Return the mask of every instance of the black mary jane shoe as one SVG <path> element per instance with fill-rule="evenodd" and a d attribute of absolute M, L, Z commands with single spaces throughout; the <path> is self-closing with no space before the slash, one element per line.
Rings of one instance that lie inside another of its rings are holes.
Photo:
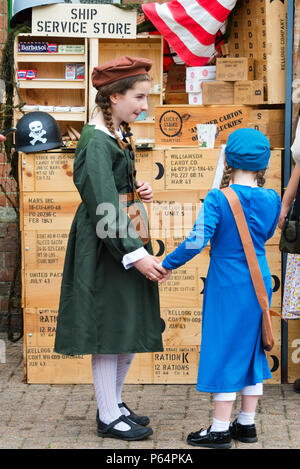
<path fill-rule="evenodd" d="M 153 434 L 153 430 L 149 427 L 144 427 L 137 424 L 133 422 L 126 417 L 122 415 L 117 419 L 109 424 L 104 424 L 99 418 L 97 424 L 97 432 L 99 437 L 106 438 L 112 438 L 129 441 L 135 441 L 144 439 L 148 437 Z M 113 427 L 121 422 L 126 423 L 130 428 L 130 430 L 124 431 L 118 430 Z"/>
<path fill-rule="evenodd" d="M 213 448 L 216 449 L 227 449 L 231 448 L 231 436 L 229 431 L 213 432 L 210 430 L 211 426 L 207 429 L 207 433 L 205 435 L 201 435 L 201 432 L 205 429 L 200 429 L 198 432 L 190 433 L 187 438 L 187 443 L 193 446 Z"/>
<path fill-rule="evenodd" d="M 124 403 L 123 402 L 120 404 L 118 404 L 118 407 L 121 408 L 123 407 L 127 409 L 128 413 L 129 412 L 131 413 L 127 416 L 126 417 L 130 419 L 133 422 L 137 424 L 142 426 L 146 426 L 150 423 L 150 419 L 146 416 L 140 416 L 131 411 L 128 406 Z M 96 420 L 97 424 L 99 421 L 99 411 L 97 408 Z"/>
<path fill-rule="evenodd" d="M 131 411 L 131 409 L 123 402 L 117 406 L 120 408 L 125 408 L 130 414 L 126 416 L 135 423 L 136 423 L 142 426 L 146 426 L 150 423 L 150 419 L 146 416 L 140 416 Z"/>
<path fill-rule="evenodd" d="M 234 422 L 230 423 L 230 425 L 229 430 L 232 438 L 245 443 L 254 443 L 258 441 L 258 439 L 255 424 L 247 425 L 242 425 L 238 423 L 236 418 Z"/>

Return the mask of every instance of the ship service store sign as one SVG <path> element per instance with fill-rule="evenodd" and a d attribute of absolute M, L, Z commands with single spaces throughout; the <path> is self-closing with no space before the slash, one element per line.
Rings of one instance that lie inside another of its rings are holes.
<path fill-rule="evenodd" d="M 137 15 L 136 11 L 125 11 L 112 5 L 106 4 L 55 4 L 32 9 L 32 34 L 39 36 L 67 36 L 95 38 L 103 38 L 107 37 L 120 39 L 121 38 L 136 39 L 136 29 Z"/>

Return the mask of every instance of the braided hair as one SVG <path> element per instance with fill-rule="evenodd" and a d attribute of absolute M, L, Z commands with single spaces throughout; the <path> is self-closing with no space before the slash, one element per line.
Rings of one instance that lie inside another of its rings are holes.
<path fill-rule="evenodd" d="M 224 168 L 222 179 L 220 185 L 220 189 L 222 189 L 229 186 L 231 180 L 233 176 L 233 174 L 234 168 L 226 164 Z M 266 179 L 265 178 L 265 174 L 267 170 L 267 167 L 263 169 L 256 172 L 256 176 L 257 184 L 259 187 L 263 187 L 265 183 Z"/>
<path fill-rule="evenodd" d="M 234 168 L 233 167 L 226 164 L 223 171 L 223 176 L 221 181 L 220 188 L 221 189 L 228 187 L 231 179 L 232 179 L 233 172 Z"/>
<path fill-rule="evenodd" d="M 265 168 L 263 169 L 258 171 L 256 175 L 257 184 L 259 187 L 263 187 L 265 183 L 265 174 L 267 170 L 267 168 Z"/>

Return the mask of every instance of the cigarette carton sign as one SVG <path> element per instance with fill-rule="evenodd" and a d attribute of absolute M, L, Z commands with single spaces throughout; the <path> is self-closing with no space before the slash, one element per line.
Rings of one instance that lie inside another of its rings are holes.
<path fill-rule="evenodd" d="M 136 29 L 137 13 L 134 11 L 126 11 L 112 5 L 104 4 L 99 5 L 95 4 L 57 4 L 38 7 L 32 10 L 32 34 L 44 36 L 50 35 L 59 36 L 76 36 L 92 38 L 123 38 L 134 39 L 136 36 Z"/>

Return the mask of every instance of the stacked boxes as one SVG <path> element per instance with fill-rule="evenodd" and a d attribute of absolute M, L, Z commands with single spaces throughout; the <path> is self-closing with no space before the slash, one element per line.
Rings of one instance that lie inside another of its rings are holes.
<path fill-rule="evenodd" d="M 255 59 L 255 80 L 263 80 L 265 91 L 265 101 L 271 104 L 279 104 L 285 102 L 286 49 L 287 21 L 287 2 L 281 1 L 257 0 L 240 0 L 232 12 L 231 31 L 227 46 L 229 57 L 249 57 Z"/>
<path fill-rule="evenodd" d="M 207 82 L 215 79 L 216 75 L 216 66 L 206 66 L 202 67 L 186 67 L 186 91 L 189 96 L 189 104 L 199 105 L 203 104 L 203 84 Z"/>

